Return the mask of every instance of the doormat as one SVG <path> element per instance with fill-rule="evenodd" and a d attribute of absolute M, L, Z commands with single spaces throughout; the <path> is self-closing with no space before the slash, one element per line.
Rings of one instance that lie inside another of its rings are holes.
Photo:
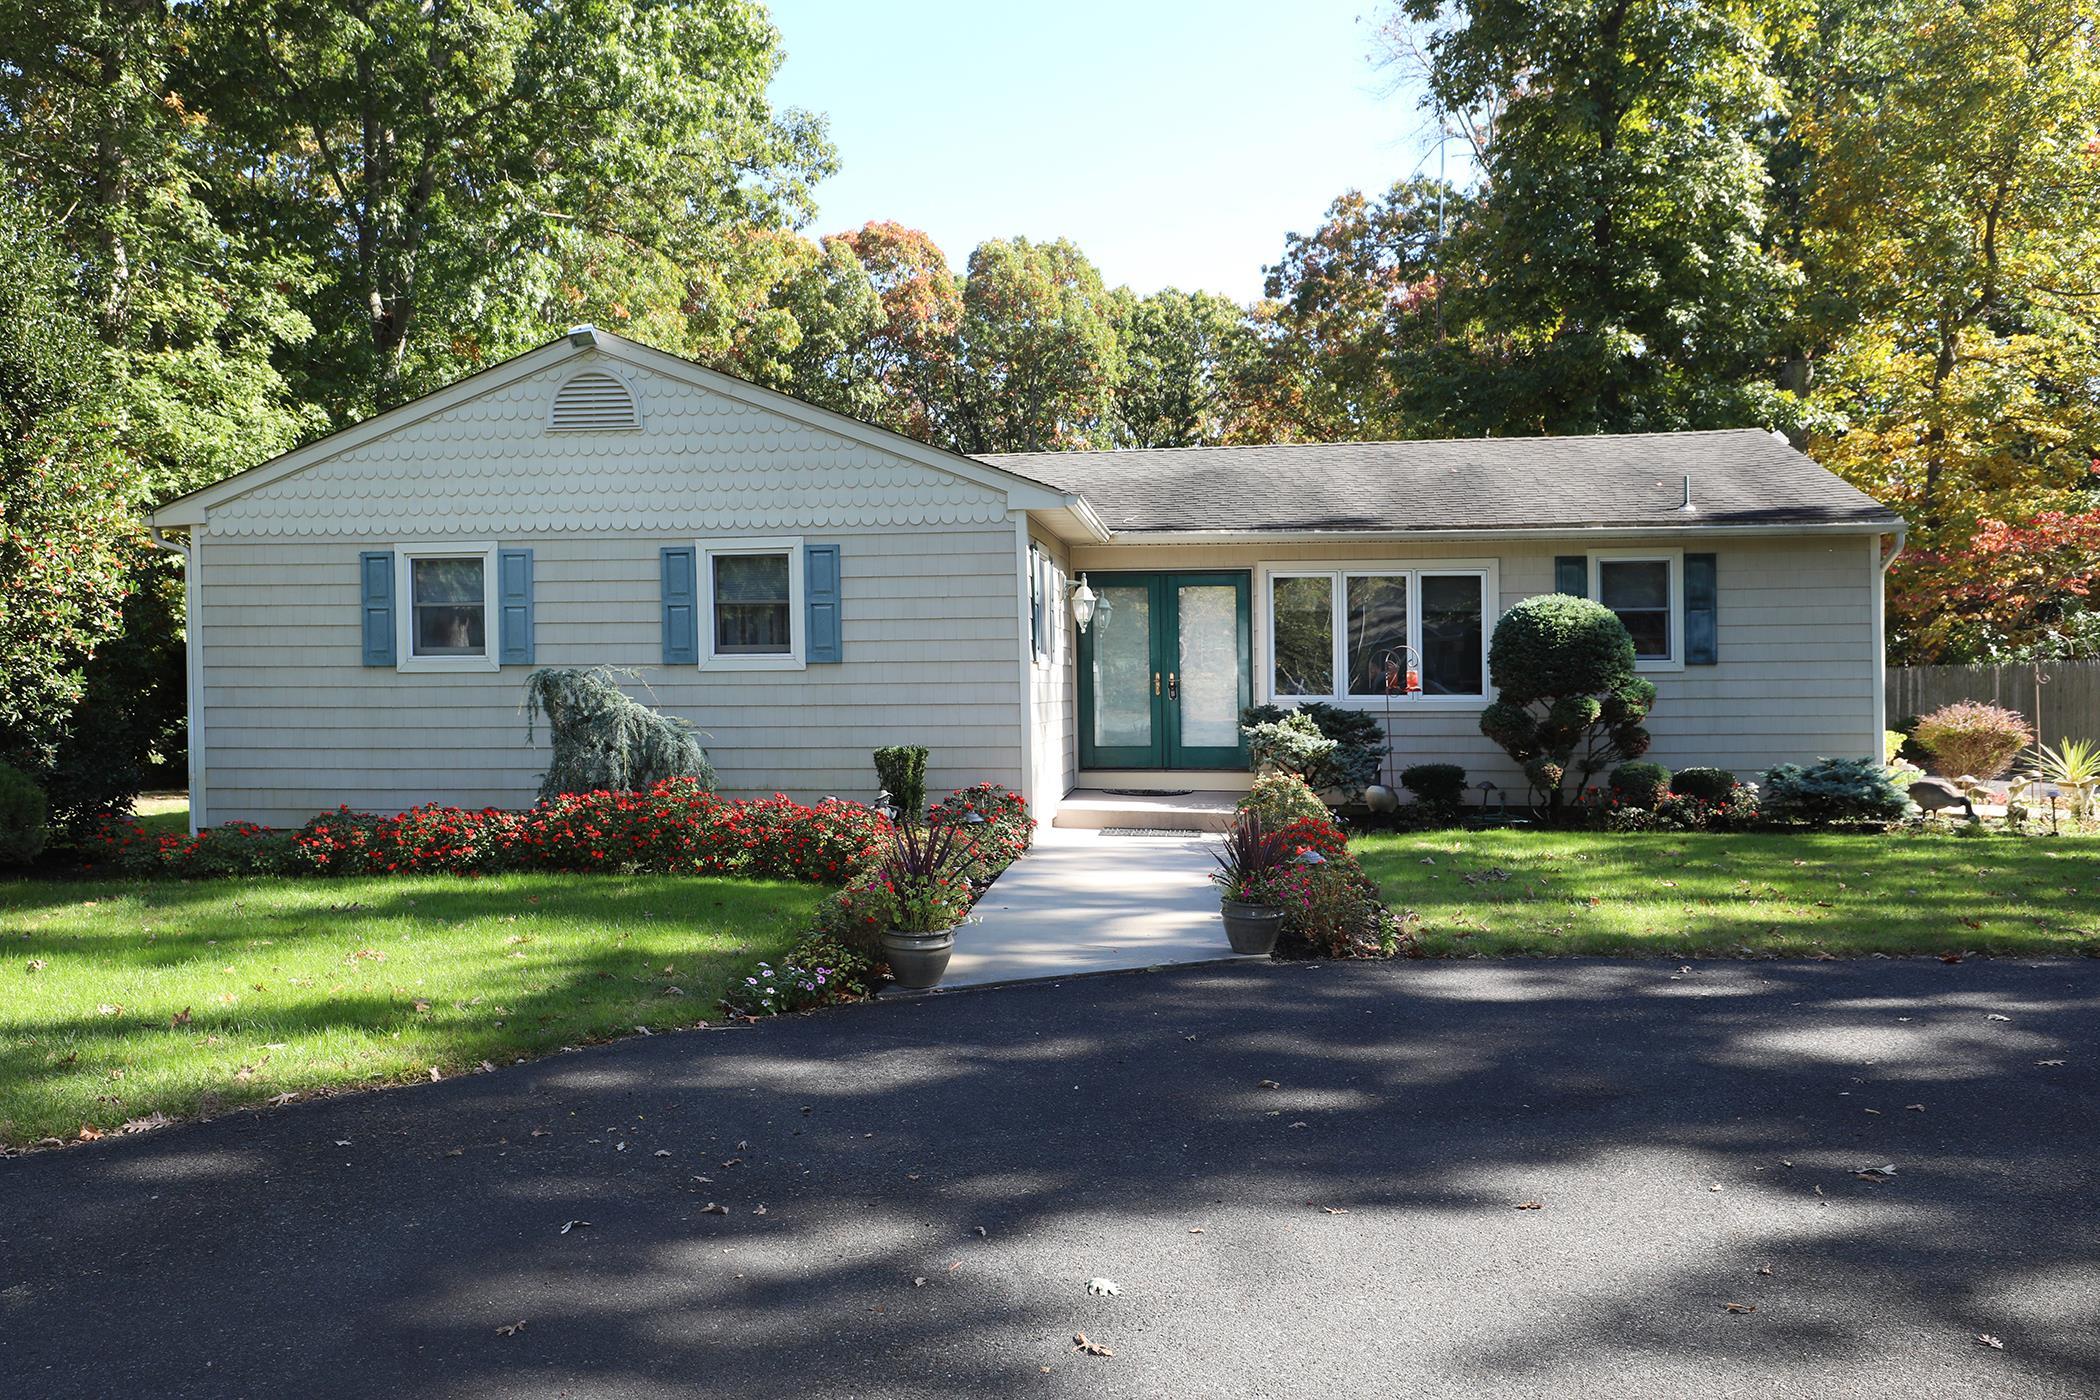
<path fill-rule="evenodd" d="M 1202 831 L 1182 829 L 1147 827 L 1108 827 L 1099 829 L 1098 834 L 1103 837 L 1170 837 L 1191 839 L 1202 838 L 1216 834 Z"/>
<path fill-rule="evenodd" d="M 1109 795 L 1128 797 L 1179 797 L 1192 795 L 1195 790 L 1191 789 L 1171 790 L 1141 789 L 1119 789 L 1112 788 L 1100 790 Z"/>

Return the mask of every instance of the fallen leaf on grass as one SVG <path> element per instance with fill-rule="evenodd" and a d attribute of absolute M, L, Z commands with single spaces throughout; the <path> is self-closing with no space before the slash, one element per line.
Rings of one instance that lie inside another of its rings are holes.
<path fill-rule="evenodd" d="M 1757 1311 L 1757 1305 L 1734 1302 L 1729 1302 L 1724 1305 L 1727 1312 L 1733 1314 L 1751 1314 Z"/>
<path fill-rule="evenodd" d="M 512 1337 L 525 1328 L 526 1322 L 522 1319 L 514 1323 L 499 1326 L 494 1329 L 497 1335 L 504 1337 Z"/>
<path fill-rule="evenodd" d="M 1115 1353 L 1106 1346 L 1090 1340 L 1083 1332 L 1074 1333 L 1074 1350 L 1093 1356 L 1112 1357 Z"/>
<path fill-rule="evenodd" d="M 42 959 L 30 959 L 27 964 L 27 971 L 31 973 L 37 972 L 45 969 L 48 965 L 47 961 Z"/>
<path fill-rule="evenodd" d="M 438 1067 L 434 1066 L 429 1069 L 429 1077 L 431 1081 L 438 1082 L 442 1080 L 442 1074 Z"/>
<path fill-rule="evenodd" d="M 2002 1340 L 1990 1334 L 1978 1333 L 1974 1339 L 1976 1345 L 1995 1350 L 2004 1350 L 2004 1345 Z"/>
<path fill-rule="evenodd" d="M 589 1228 L 593 1223 L 587 1220 L 574 1219 L 565 1222 L 560 1228 L 559 1233 L 565 1235 L 578 1228 Z"/>
<path fill-rule="evenodd" d="M 296 1092 L 285 1091 L 273 1096 L 269 1101 L 272 1105 L 281 1106 L 286 1105 L 297 1100 L 299 1096 Z"/>
<path fill-rule="evenodd" d="M 176 1028 L 190 1024 L 192 1020 L 191 1008 L 187 1006 L 171 1017 L 169 1023 L 170 1028 Z"/>

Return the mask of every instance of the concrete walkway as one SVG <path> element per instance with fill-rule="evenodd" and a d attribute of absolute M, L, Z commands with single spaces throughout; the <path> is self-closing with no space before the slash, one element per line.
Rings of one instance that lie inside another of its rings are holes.
<path fill-rule="evenodd" d="M 955 952 L 941 986 L 950 987 L 1217 960 L 1233 957 L 1219 915 L 1219 896 L 1208 876 L 1215 867 L 1212 839 L 1204 836 L 1102 836 L 1098 831 L 1040 828 L 1033 850 L 1003 873 L 973 910 L 973 921 L 958 932 Z"/>

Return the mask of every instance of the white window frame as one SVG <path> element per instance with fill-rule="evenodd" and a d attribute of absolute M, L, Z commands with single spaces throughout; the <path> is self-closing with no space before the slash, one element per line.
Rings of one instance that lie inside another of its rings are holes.
<path fill-rule="evenodd" d="M 499 670 L 500 626 L 497 569 L 498 546 L 492 541 L 443 541 L 393 545 L 395 580 L 396 669 L 400 672 L 493 672 Z M 413 650 L 415 605 L 412 561 L 421 558 L 467 558 L 480 557 L 483 569 L 484 649 L 482 655 L 416 655 Z"/>
<path fill-rule="evenodd" d="M 1599 550 L 1588 554 L 1588 596 L 1604 607 L 1601 591 L 1601 565 L 1606 562 L 1660 562 L 1667 565 L 1669 574 L 1668 593 L 1670 615 L 1668 631 L 1670 654 L 1666 657 L 1636 657 L 1636 671 L 1671 672 L 1683 670 L 1685 665 L 1683 549 L 1652 549 Z"/>
<path fill-rule="evenodd" d="M 1347 578 L 1367 576 L 1408 577 L 1408 643 L 1420 656 L 1422 619 L 1420 580 L 1423 575 L 1475 576 L 1481 578 L 1483 694 L 1475 696 L 1397 694 L 1390 698 L 1395 715 L 1412 710 L 1443 711 L 1479 711 L 1496 698 L 1495 688 L 1486 673 L 1489 639 L 1501 614 L 1498 560 L 1473 558 L 1310 561 L 1260 564 L 1256 570 L 1255 630 L 1258 674 L 1254 691 L 1260 701 L 1288 706 L 1315 700 L 1341 707 L 1384 712 L 1387 697 L 1347 694 Z M 1280 694 L 1274 690 L 1274 646 L 1273 589 L 1276 579 L 1315 577 L 1331 579 L 1331 631 L 1334 692 L 1317 695 Z"/>
<path fill-rule="evenodd" d="M 806 625 L 804 538 L 784 537 L 696 540 L 701 576 L 700 670 L 718 671 L 776 671 L 805 669 Z M 788 559 L 790 651 L 784 654 L 715 654 L 715 557 L 783 554 Z"/>
<path fill-rule="evenodd" d="M 1031 539 L 1031 588 L 1040 590 L 1042 610 L 1039 636 L 1032 634 L 1033 658 L 1038 670 L 1052 670 L 1060 658 L 1065 620 L 1069 612 L 1066 582 L 1059 565 L 1048 547 Z"/>

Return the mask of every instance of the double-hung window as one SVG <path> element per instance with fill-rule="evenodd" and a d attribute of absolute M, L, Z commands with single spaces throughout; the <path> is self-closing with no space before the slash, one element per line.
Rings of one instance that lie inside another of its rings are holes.
<path fill-rule="evenodd" d="M 495 544 L 405 544 L 395 550 L 397 614 L 399 668 L 405 670 L 498 670 L 493 644 L 495 631 Z"/>
<path fill-rule="evenodd" d="M 793 669 L 803 664 L 803 565 L 800 539 L 703 542 L 702 584 L 707 593 L 703 613 L 707 626 L 702 664 L 717 669 Z"/>
<path fill-rule="evenodd" d="M 1490 564 L 1456 563 L 1432 565 L 1273 569 L 1267 573 L 1269 695 L 1280 702 L 1316 699 L 1340 703 L 1384 702 L 1389 663 L 1396 674 L 1395 702 L 1484 699 L 1487 634 L 1493 620 L 1494 570 Z M 1419 665 L 1422 694 L 1410 697 L 1405 690 L 1405 671 Z"/>
<path fill-rule="evenodd" d="M 1637 667 L 1644 669 L 1672 669 L 1684 663 L 1683 629 L 1682 554 L 1673 552 L 1609 552 L 1590 555 L 1591 596 L 1617 615 L 1633 638 Z"/>

